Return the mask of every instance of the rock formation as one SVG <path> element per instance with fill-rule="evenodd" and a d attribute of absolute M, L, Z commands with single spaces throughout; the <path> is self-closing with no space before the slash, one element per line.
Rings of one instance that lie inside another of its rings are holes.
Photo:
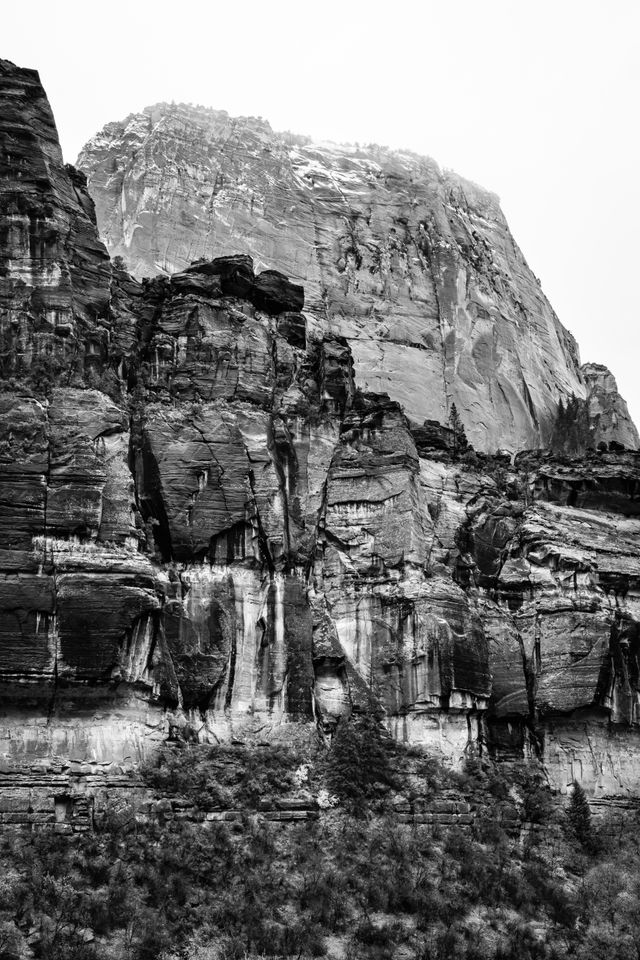
<path fill-rule="evenodd" d="M 618 449 L 621 422 L 630 447 L 636 436 L 613 385 L 599 369 L 587 371 L 588 395 L 610 444 L 559 460 L 543 449 L 497 456 L 461 451 L 445 418 L 445 400 L 460 399 L 468 435 L 487 439 L 500 412 L 515 411 L 516 386 L 503 402 L 486 394 L 511 374 L 530 396 L 512 419 L 511 443 L 539 434 L 561 389 L 587 393 L 572 344 L 531 279 L 493 199 L 414 158 L 380 153 L 379 178 L 369 157 L 319 151 L 314 166 L 293 171 L 293 152 L 309 164 L 311 146 L 276 139 L 263 124 L 214 120 L 230 138 L 225 176 L 214 195 L 231 217 L 232 200 L 272 252 L 261 270 L 246 252 L 183 264 L 202 241 L 178 229 L 170 258 L 184 269 L 141 282 L 106 257 L 82 174 L 62 164 L 51 113 L 37 76 L 3 61 L 0 65 L 0 375 L 0 645 L 2 810 L 37 808 L 66 795 L 128 786 L 136 764 L 159 741 L 178 732 L 203 738 L 300 736 L 317 724 L 328 733 L 344 714 L 373 710 L 397 737 L 439 751 L 455 763 L 471 748 L 502 757 L 536 754 L 544 759 L 552 784 L 563 791 L 575 777 L 597 796 L 625 795 L 640 788 L 639 648 L 640 644 L 640 453 Z M 368 247 L 354 225 L 340 280 L 330 280 L 328 251 L 337 240 L 338 183 L 359 190 L 362 173 L 378 182 L 361 202 L 372 205 Z M 362 373 L 374 322 L 382 371 L 394 369 L 390 346 L 429 384 L 437 356 L 441 383 L 415 420 L 408 406 L 412 372 L 382 394 L 382 380 Z M 275 227 L 284 201 L 270 166 L 278 143 L 278 162 L 300 181 L 297 202 L 318 213 L 315 253 Z M 357 261 L 357 250 L 371 251 L 401 210 L 412 208 L 428 234 L 423 246 L 387 247 L 381 276 Z M 163 121 L 172 135 L 181 112 L 166 109 L 126 123 L 152 162 L 154 140 L 144 139 Z M 446 323 L 457 349 L 404 343 L 413 323 L 425 324 L 429 301 L 436 329 Z M 165 236 L 162 214 L 157 232 L 134 231 L 139 256 Z M 116 124 L 92 143 L 105 157 L 124 134 Z M 372 191 L 396 194 L 403 199 L 383 216 Z M 465 219 L 475 223 L 468 249 L 451 239 Z M 377 324 L 394 306 L 400 340 Z M 275 269 L 279 241 L 294 280 Z M 236 249 L 241 214 L 236 212 L 226 240 Z M 467 312 L 482 294 L 487 316 Z M 482 265 L 473 267 L 474 242 L 486 252 Z M 249 213 L 252 176 L 262 192 Z M 495 350 L 479 348 L 487 323 Z M 305 249 L 309 284 L 298 284 Z M 326 173 L 330 155 L 337 166 L 336 182 Z M 243 164 L 232 144 L 247 141 Z M 519 335 L 504 333 L 518 314 Z M 491 289 L 485 271 L 499 262 Z"/>
<path fill-rule="evenodd" d="M 636 450 L 640 445 L 637 430 L 631 419 L 626 403 L 618 392 L 616 380 L 605 365 L 589 363 L 582 365 L 581 370 L 587 390 L 586 394 L 589 418 L 593 435 L 593 443 L 617 444 Z"/>
<path fill-rule="evenodd" d="M 137 277 L 182 270 L 197 258 L 239 252 L 253 256 L 258 268 L 277 268 L 305 287 L 307 310 L 321 330 L 348 338 L 358 389 L 385 393 L 400 403 L 411 422 L 419 426 L 426 419 L 445 422 L 454 401 L 473 445 L 488 452 L 507 447 L 512 451 L 547 444 L 559 396 L 586 396 L 575 341 L 559 322 L 514 241 L 494 195 L 416 155 L 379 148 L 312 143 L 306 138 L 277 134 L 260 118 L 230 118 L 226 113 L 180 105 L 159 104 L 104 128 L 82 151 L 77 164 L 87 175 L 101 234 L 112 255 L 122 255 Z"/>

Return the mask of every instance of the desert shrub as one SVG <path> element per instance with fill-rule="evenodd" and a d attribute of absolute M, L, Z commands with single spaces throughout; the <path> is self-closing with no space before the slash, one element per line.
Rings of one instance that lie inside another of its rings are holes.
<path fill-rule="evenodd" d="M 499 804 L 483 813 L 478 812 L 473 827 L 473 833 L 474 839 L 483 844 L 497 848 L 507 843 L 508 838 L 504 829 L 496 818 L 496 814 L 500 809 Z"/>
<path fill-rule="evenodd" d="M 0 921 L 0 960 L 16 960 L 25 955 L 25 942 L 22 933 L 13 921 Z"/>
<path fill-rule="evenodd" d="M 298 904 L 302 912 L 307 910 L 313 922 L 333 932 L 338 929 L 347 914 L 344 886 L 341 873 L 334 867 L 321 862 L 314 865 L 311 870 L 305 869 L 301 879 Z"/>
<path fill-rule="evenodd" d="M 405 937 L 401 924 L 391 918 L 378 918 L 374 919 L 364 914 L 359 919 L 348 942 L 346 956 L 350 960 L 389 960 L 396 955 L 397 948 Z"/>
<path fill-rule="evenodd" d="M 412 772 L 420 783 L 421 795 L 433 796 L 437 794 L 441 788 L 447 784 L 449 779 L 449 772 L 438 758 L 430 756 L 420 751 L 408 749 L 406 753 L 409 761 L 412 765 Z"/>
<path fill-rule="evenodd" d="M 523 795 L 524 819 L 537 824 L 542 824 L 548 822 L 554 810 L 553 800 L 549 788 L 537 774 L 533 773 L 521 779 L 520 784 Z"/>
<path fill-rule="evenodd" d="M 481 465 L 481 461 L 473 448 L 471 448 L 464 453 L 460 458 L 465 467 L 469 469 L 475 470 L 479 469 Z"/>
<path fill-rule="evenodd" d="M 178 743 L 161 749 L 152 761 L 143 766 L 142 773 L 146 783 L 163 795 L 179 797 L 188 800 L 203 811 L 234 807 L 255 809 L 261 799 L 282 795 L 293 788 L 293 773 L 301 760 L 292 749 L 277 745 L 258 747 L 203 746 Z"/>
<path fill-rule="evenodd" d="M 172 937 L 158 909 L 146 908 L 137 919 L 134 946 L 134 955 L 137 960 L 157 960 L 164 952 L 170 948 Z"/>
<path fill-rule="evenodd" d="M 69 375 L 68 364 L 55 354 L 39 354 L 32 362 L 26 377 L 26 382 L 35 396 L 41 396 L 50 397 L 55 386 L 65 382 L 64 378 Z"/>
<path fill-rule="evenodd" d="M 400 788 L 400 780 L 394 768 L 393 757 L 396 747 L 377 720 L 371 716 L 367 715 L 357 720 L 341 720 L 334 736 L 328 759 L 327 779 L 331 790 L 355 812 L 365 813 L 367 801 L 382 797 L 391 790 Z"/>
<path fill-rule="evenodd" d="M 123 391 L 123 386 L 115 370 L 109 366 L 105 366 L 101 369 L 91 369 L 87 371 L 85 377 L 87 385 L 92 389 L 98 390 L 104 393 L 116 402 L 122 399 Z"/>

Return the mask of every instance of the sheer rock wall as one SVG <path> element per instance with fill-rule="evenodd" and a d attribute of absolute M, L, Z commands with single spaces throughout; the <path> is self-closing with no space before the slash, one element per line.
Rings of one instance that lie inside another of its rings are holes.
<path fill-rule="evenodd" d="M 509 456 L 452 456 L 451 430 L 434 421 L 417 427 L 397 398 L 361 389 L 353 341 L 306 310 L 303 287 L 273 269 L 259 272 L 246 254 L 203 261 L 174 274 L 140 282 L 110 262 L 97 236 L 91 201 L 78 172 L 62 166 L 51 114 L 35 73 L 0 63 L 1 145 L 0 401 L 0 813 L 5 823 L 25 810 L 68 809 L 67 796 L 104 797 L 106 789 L 131 789 L 136 765 L 155 745 L 180 730 L 205 740 L 234 737 L 307 737 L 318 723 L 326 732 L 351 711 L 375 710 L 399 739 L 422 744 L 458 764 L 470 749 L 501 756 L 542 755 L 552 784 L 562 791 L 576 777 L 597 797 L 626 796 L 640 788 L 638 689 L 640 546 L 640 453 L 611 449 L 559 460 L 540 450 Z"/>

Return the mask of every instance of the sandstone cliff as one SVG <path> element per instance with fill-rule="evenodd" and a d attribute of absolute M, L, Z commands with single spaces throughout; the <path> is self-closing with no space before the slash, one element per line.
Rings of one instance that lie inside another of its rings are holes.
<path fill-rule="evenodd" d="M 445 422 L 454 401 L 475 448 L 491 451 L 541 446 L 548 442 L 559 397 L 586 396 L 575 341 L 559 322 L 512 237 L 495 196 L 420 156 L 378 147 L 339 146 L 276 133 L 262 119 L 229 117 L 226 113 L 180 105 L 159 104 L 104 128 L 83 150 L 77 164 L 87 175 L 101 233 L 112 255 L 122 255 L 138 277 L 181 270 L 196 258 L 239 252 L 253 256 L 258 268 L 277 268 L 305 287 L 307 310 L 321 330 L 346 336 L 352 351 L 357 388 L 387 393 L 416 425 L 427 419 Z"/>
<path fill-rule="evenodd" d="M 638 685 L 640 550 L 640 453 L 612 449 L 559 460 L 542 451 L 499 457 L 456 454 L 455 438 L 438 415 L 418 426 L 398 399 L 364 388 L 359 335 L 369 322 L 345 307 L 359 303 L 356 288 L 344 288 L 344 315 L 313 309 L 321 277 L 311 280 L 311 310 L 303 286 L 241 254 L 200 261 L 174 274 L 140 282 L 105 256 L 82 175 L 62 165 L 51 113 L 36 74 L 2 62 L 0 69 L 1 228 L 0 323 L 0 606 L 1 762 L 9 805 L 42 802 L 69 790 L 99 791 L 107 785 L 126 784 L 139 759 L 178 728 L 201 738 L 300 736 L 317 724 L 326 732 L 351 711 L 376 711 L 398 738 L 423 744 L 457 762 L 472 748 L 500 757 L 537 754 L 544 759 L 551 782 L 562 791 L 576 777 L 597 795 L 627 794 L 640 788 Z M 539 320 L 525 329 L 555 331 L 554 355 L 526 356 L 551 365 L 534 394 L 542 398 L 564 356 L 565 387 L 583 391 L 573 347 L 538 292 Z M 496 229 L 507 229 L 492 199 L 465 185 Z M 468 395 L 482 410 L 488 382 L 476 394 L 470 378 Z M 495 249 L 520 257 L 505 231 Z M 454 183 L 433 171 L 432 191 Z M 428 381 L 428 350 L 415 349 Z M 369 306 L 383 294 L 360 289 Z M 289 241 L 287 257 L 303 248 Z M 507 293 L 498 308 L 512 310 Z"/>

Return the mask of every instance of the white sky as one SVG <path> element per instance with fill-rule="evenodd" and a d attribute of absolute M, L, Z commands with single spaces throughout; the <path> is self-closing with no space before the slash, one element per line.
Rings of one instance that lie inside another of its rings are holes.
<path fill-rule="evenodd" d="M 288 129 L 324 140 L 374 142 L 412 149 L 497 192 L 512 231 L 561 320 L 578 338 L 582 359 L 608 364 L 640 427 L 639 310 L 635 291 L 640 217 L 640 4 L 635 0 L 394 0 L 383 3 L 337 0 L 254 2 L 111 0 L 100 5 L 81 0 L 33 0 L 5 5 L 0 20 L 0 56 L 39 71 L 54 110 L 66 160 L 73 163 L 82 144 L 104 124 L 162 99 L 200 103 L 238 114 L 264 116 L 276 130 Z"/>

